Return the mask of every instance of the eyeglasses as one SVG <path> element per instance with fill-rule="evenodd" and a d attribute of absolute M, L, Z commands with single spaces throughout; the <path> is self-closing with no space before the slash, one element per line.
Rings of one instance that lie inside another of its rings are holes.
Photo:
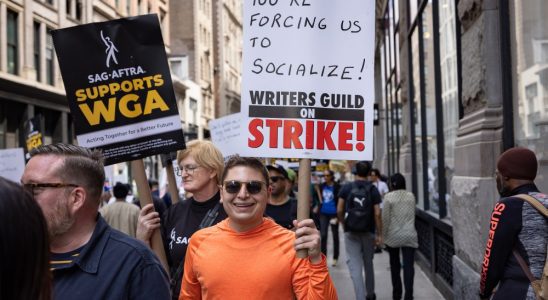
<path fill-rule="evenodd" d="M 274 183 L 280 181 L 278 180 L 283 180 L 286 178 L 282 176 L 271 176 L 270 178 L 271 182 L 273 182 Z"/>
<path fill-rule="evenodd" d="M 65 183 L 26 183 L 28 184 L 23 184 L 23 188 L 27 191 L 34 197 L 38 194 L 37 190 L 48 188 L 58 188 L 73 187 L 77 187 L 79 186 L 75 184 Z"/>
<path fill-rule="evenodd" d="M 263 188 L 263 186 L 266 186 L 266 183 L 261 181 L 250 181 L 246 182 L 233 180 L 231 181 L 225 181 L 223 186 L 225 191 L 228 193 L 232 194 L 236 194 L 240 191 L 243 184 L 245 184 L 247 192 L 252 195 L 253 195 L 257 194 L 261 192 Z"/>
<path fill-rule="evenodd" d="M 187 165 L 185 166 L 180 166 L 178 170 L 177 169 L 177 174 L 178 176 L 182 176 L 182 173 L 185 172 L 190 175 L 192 175 L 196 169 L 200 167 L 201 166 L 195 165 Z"/>

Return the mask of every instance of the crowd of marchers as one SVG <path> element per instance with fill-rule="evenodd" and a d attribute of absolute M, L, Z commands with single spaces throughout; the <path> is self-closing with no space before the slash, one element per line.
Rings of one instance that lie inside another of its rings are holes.
<path fill-rule="evenodd" d="M 177 154 L 177 162 L 183 179 L 184 199 L 171 199 L 167 194 L 160 198 L 157 182 L 150 181 L 153 203 L 140 207 L 131 192 L 131 186 L 119 183 L 106 190 L 102 152 L 68 144 L 46 145 L 33 149 L 19 185 L 0 177 L 0 253 L 6 258 L 0 266 L 0 299 L 338 299 L 327 265 L 337 266 L 340 248 L 339 233 L 342 227 L 347 259 L 346 263 L 353 285 L 356 300 L 376 299 L 373 260 L 375 253 L 385 249 L 389 254 L 393 299 L 413 299 L 415 249 L 419 246 L 415 225 L 415 195 L 408 190 L 404 176 L 398 173 L 385 177 L 367 161 L 355 162 L 349 179 L 332 170 L 315 171 L 309 187 L 311 198 L 305 200 L 310 209 L 310 217 L 297 221 L 298 200 L 297 172 L 277 164 L 264 164 L 260 159 L 235 156 L 225 162 L 220 151 L 209 141 L 193 141 Z M 546 212 L 548 197 L 534 185 L 538 164 L 535 154 L 527 148 L 511 148 L 500 155 L 496 167 L 496 184 L 501 197 L 493 209 L 481 272 L 479 296 L 483 299 L 541 299 L 546 296 L 546 254 L 548 235 Z M 162 265 L 151 247 L 153 234 L 157 229 L 161 233 L 167 266 Z M 327 243 L 329 231 L 333 240 L 333 253 L 327 258 Z"/>

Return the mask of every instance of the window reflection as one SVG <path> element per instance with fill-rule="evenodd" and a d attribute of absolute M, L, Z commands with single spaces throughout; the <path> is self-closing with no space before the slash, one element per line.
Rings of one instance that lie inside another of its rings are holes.
<path fill-rule="evenodd" d="M 514 133 L 516 145 L 527 147 L 535 151 L 540 162 L 538 173 L 535 182 L 540 190 L 548 190 L 548 164 L 544 163 L 548 157 L 548 25 L 544 12 L 548 11 L 548 1 L 540 0 L 533 0 L 529 1 L 512 1 L 510 8 L 515 21 L 512 31 L 511 47 L 516 65 L 513 79 L 514 101 Z"/>
<path fill-rule="evenodd" d="M 451 182 L 454 172 L 454 168 L 455 164 L 454 159 L 455 142 L 457 133 L 459 116 L 457 62 L 456 33 L 456 18 L 455 1 L 451 0 L 441 0 L 439 8 L 439 25 L 440 47 L 441 92 L 443 108 L 444 151 L 445 159 L 446 194 L 447 212 L 449 218 L 451 193 Z"/>
<path fill-rule="evenodd" d="M 436 123 L 436 111 L 435 76 L 435 69 L 433 34 L 434 27 L 433 22 L 432 5 L 430 0 L 422 13 L 422 24 L 423 34 L 422 39 L 424 52 L 423 56 L 424 70 L 424 81 L 426 120 L 425 118 L 426 126 L 427 160 L 426 164 L 428 196 L 430 208 L 433 212 L 439 213 L 439 186 L 438 182 L 439 176 L 438 171 L 438 167 Z"/>
<path fill-rule="evenodd" d="M 420 67 L 419 31 L 415 30 L 412 35 L 411 42 L 412 68 L 412 81 L 413 87 L 414 117 L 415 122 L 414 126 L 415 134 L 416 163 L 417 195 L 418 207 L 424 209 L 423 167 L 422 158 L 422 147 L 421 116 L 420 112 L 421 106 L 420 95 L 421 97 L 420 82 Z"/>

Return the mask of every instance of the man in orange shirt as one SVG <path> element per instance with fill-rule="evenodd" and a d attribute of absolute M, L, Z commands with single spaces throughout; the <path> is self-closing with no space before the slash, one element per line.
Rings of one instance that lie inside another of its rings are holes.
<path fill-rule="evenodd" d="M 179 299 L 295 299 L 337 299 L 335 288 L 329 275 L 325 256 L 320 251 L 320 235 L 312 220 L 294 221 L 296 232 L 289 231 L 268 218 L 263 217 L 270 193 L 268 172 L 263 164 L 256 158 L 234 157 L 227 162 L 222 177 L 221 199 L 228 218 L 214 226 L 196 232 L 192 237 L 186 254 L 183 281 Z M 310 257 L 303 259 L 297 258 L 296 250 L 307 249 Z"/>

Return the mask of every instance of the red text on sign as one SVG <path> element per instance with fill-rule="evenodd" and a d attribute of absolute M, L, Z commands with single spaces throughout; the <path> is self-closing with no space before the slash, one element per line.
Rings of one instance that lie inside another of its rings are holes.
<path fill-rule="evenodd" d="M 296 120 L 284 119 L 262 119 L 256 118 L 250 120 L 248 127 L 249 133 L 251 136 L 248 140 L 248 146 L 254 148 L 267 147 L 271 149 L 300 149 L 340 151 L 359 151 L 361 152 L 365 150 L 364 122 L 338 121 L 328 121 L 308 120 L 304 121 L 304 125 L 300 122 Z"/>

